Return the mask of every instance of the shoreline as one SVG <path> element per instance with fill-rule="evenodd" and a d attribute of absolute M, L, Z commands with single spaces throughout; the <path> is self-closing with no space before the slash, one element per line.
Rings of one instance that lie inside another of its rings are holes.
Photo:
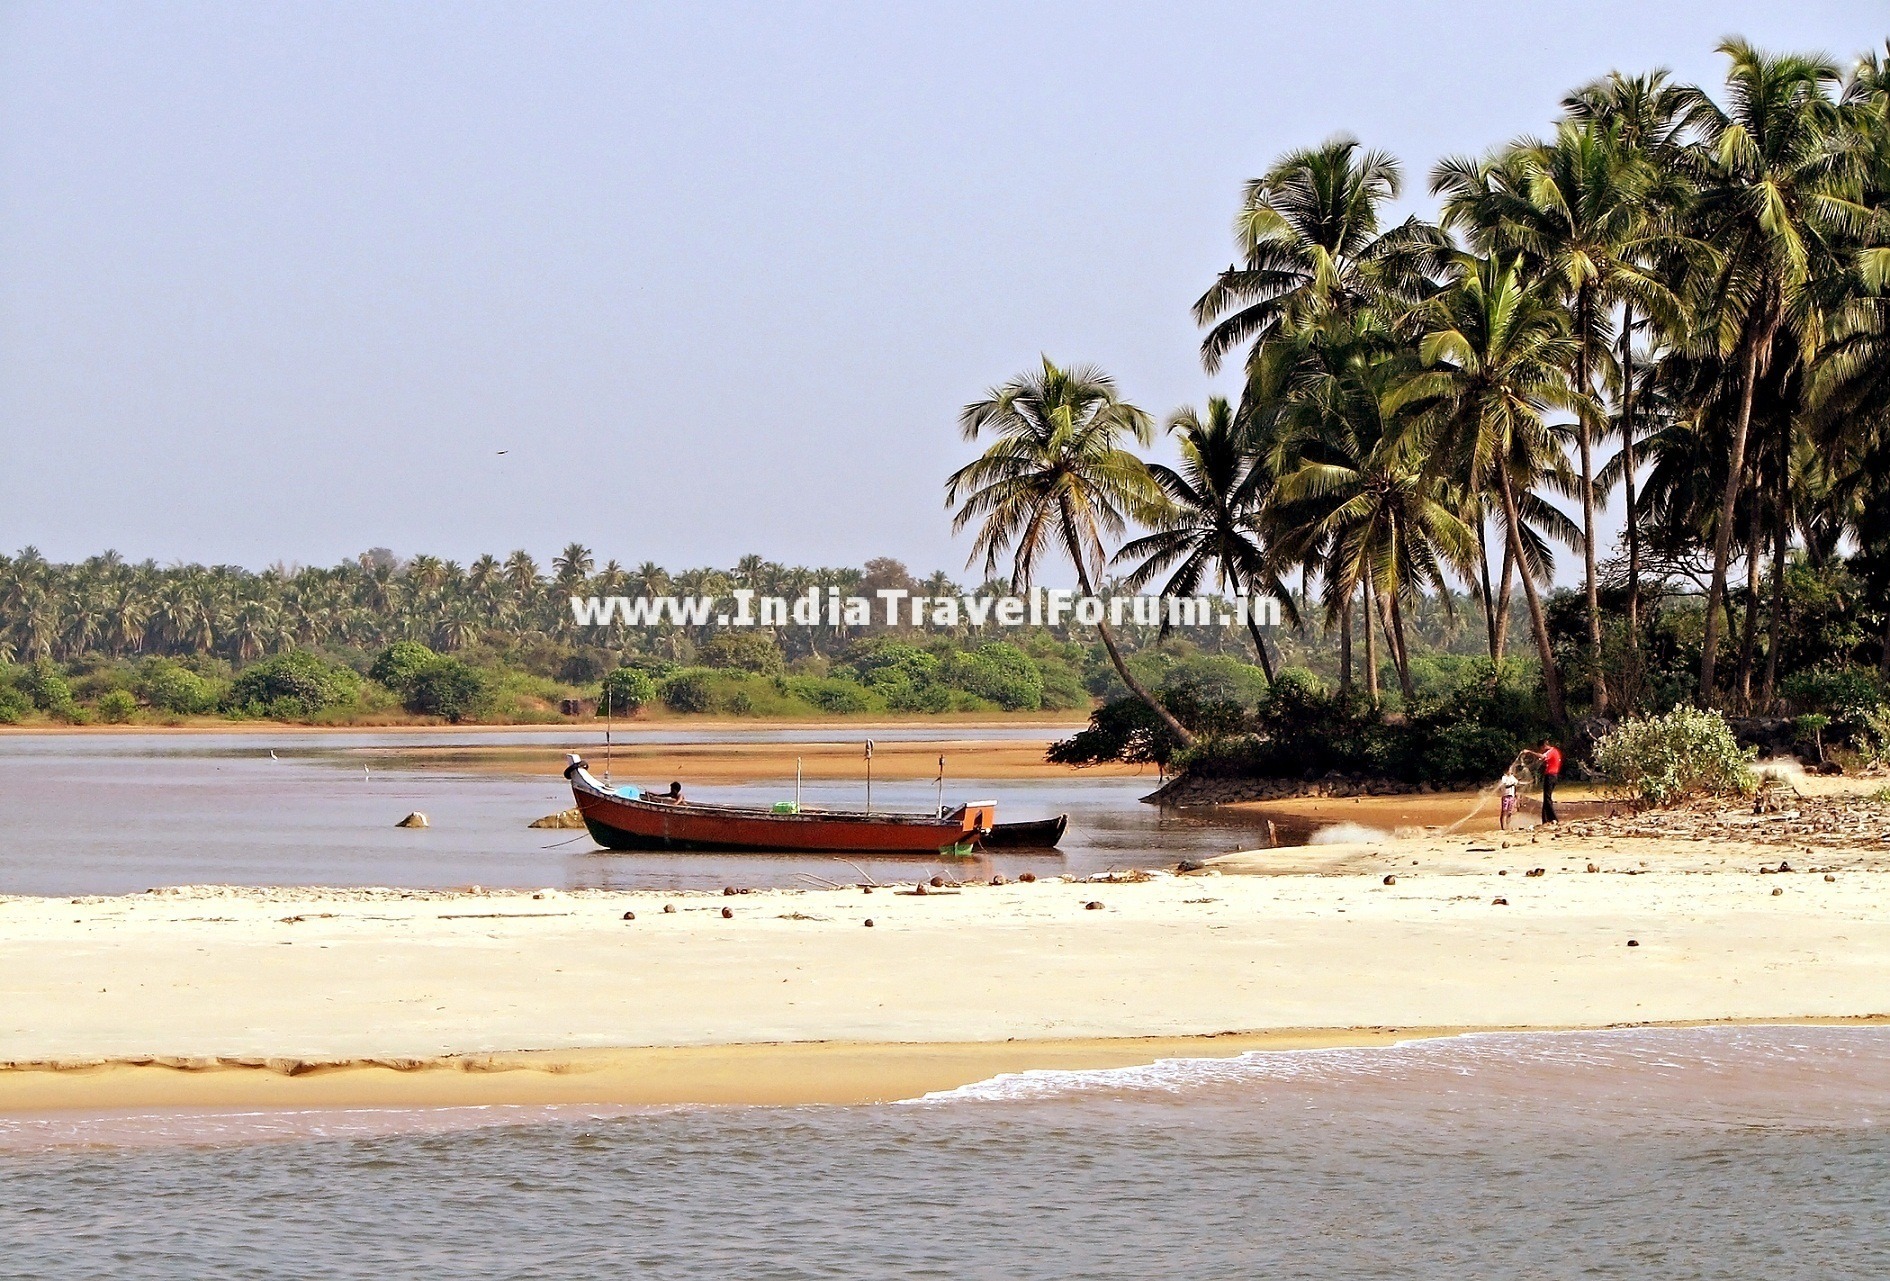
<path fill-rule="evenodd" d="M 1187 1037 L 1078 1038 L 969 1042 L 806 1042 L 514 1052 L 398 1060 L 299 1061 L 60 1061 L 0 1064 L 0 1115 L 130 1109 L 424 1109 L 454 1107 L 557 1105 L 674 1106 L 862 1106 L 909 1100 L 1010 1074 L 1034 1071 L 1087 1071 L 1147 1065 L 1162 1059 L 1226 1059 L 1248 1054 L 1379 1047 L 1458 1036 L 1699 1027 L 1890 1026 L 1890 1013 L 1854 1016 L 1755 1018 L 1545 1026 L 1282 1028 Z"/>
<path fill-rule="evenodd" d="M 194 718 L 182 724 L 132 723 L 79 725 L 46 723 L 0 725 L 0 737 L 53 736 L 101 736 L 135 734 L 297 734 L 320 735 L 441 732 L 481 734 L 605 732 L 606 722 L 594 718 L 512 723 L 461 723 L 400 721 L 385 723 L 320 724 L 288 722 Z M 994 717 L 990 712 L 922 713 L 909 716 L 879 715 L 857 719 L 827 718 L 660 715 L 615 721 L 614 732 L 627 734 L 684 730 L 783 730 L 828 729 L 850 731 L 938 726 L 955 729 L 1044 728 L 1074 732 L 1088 726 L 1087 714 L 1024 712 Z"/>

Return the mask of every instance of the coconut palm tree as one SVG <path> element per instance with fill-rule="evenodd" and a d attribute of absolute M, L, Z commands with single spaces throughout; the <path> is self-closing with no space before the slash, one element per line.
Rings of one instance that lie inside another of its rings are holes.
<path fill-rule="evenodd" d="M 1568 310 L 1575 339 L 1573 385 L 1585 395 L 1594 395 L 1598 377 L 1612 350 L 1614 318 L 1622 305 L 1643 315 L 1673 316 L 1679 309 L 1673 294 L 1649 267 L 1665 230 L 1648 195 L 1661 187 L 1660 175 L 1647 158 L 1624 146 L 1619 125 L 1609 120 L 1564 120 L 1552 141 L 1519 143 L 1493 162 L 1473 163 L 1454 158 L 1438 165 L 1431 188 L 1445 196 L 1443 226 L 1465 228 L 1479 251 L 1513 254 L 1531 278 L 1542 280 Z M 1595 529 L 1596 471 L 1592 448 L 1602 423 L 1597 416 L 1583 415 L 1575 423 L 1585 555 L 1584 581 L 1594 704 L 1600 714 L 1608 710 L 1608 693 L 1601 656 L 1602 629 Z"/>
<path fill-rule="evenodd" d="M 1242 260 L 1224 270 L 1193 307 L 1196 323 L 1209 328 L 1201 348 L 1206 368 L 1213 373 L 1232 348 L 1250 344 L 1249 368 L 1269 342 L 1331 315 L 1344 317 L 1391 300 L 1412 305 L 1428 293 L 1445 244 L 1436 229 L 1413 217 L 1388 229 L 1381 229 L 1382 208 L 1401 193 L 1401 171 L 1395 159 L 1380 151 L 1361 152 L 1358 140 L 1340 135 L 1315 148 L 1288 153 L 1263 176 L 1248 182 L 1235 229 Z"/>
<path fill-rule="evenodd" d="M 1124 447 L 1125 441 L 1147 445 L 1153 427 L 1148 413 L 1121 399 L 1112 378 L 1092 367 L 1060 368 L 1044 357 L 1041 369 L 1016 377 L 965 408 L 960 417 L 961 434 L 971 442 L 988 433 L 995 438 L 979 457 L 953 473 L 946 484 L 947 505 L 956 505 L 953 530 L 979 524 L 968 565 L 981 559 L 990 574 L 1008 557 L 1013 590 L 1029 589 L 1046 556 L 1060 552 L 1070 561 L 1084 596 L 1090 596 L 1107 560 L 1103 540 L 1120 534 L 1129 515 L 1155 509 L 1159 494 L 1144 462 Z M 1192 745 L 1193 736 L 1130 671 L 1105 617 L 1095 623 L 1110 661 L 1128 689 L 1146 704 L 1181 745 Z"/>
<path fill-rule="evenodd" d="M 1803 360 L 1815 360 L 1823 323 L 1817 280 L 1833 270 L 1832 249 L 1871 223 L 1871 212 L 1861 202 L 1864 161 L 1854 132 L 1843 129 L 1844 113 L 1834 95 L 1843 80 L 1837 66 L 1820 56 L 1766 54 L 1734 38 L 1718 47 L 1730 59 L 1724 107 L 1698 89 L 1688 93 L 1685 119 L 1701 145 L 1688 151 L 1699 192 L 1696 233 L 1722 254 L 1722 265 L 1704 285 L 1703 309 L 1715 323 L 1703 335 L 1715 350 L 1732 356 L 1736 408 L 1732 416 L 1727 472 L 1713 527 L 1713 556 L 1705 618 L 1699 696 L 1704 703 L 1715 698 L 1717 654 L 1737 507 L 1748 473 L 1746 458 L 1755 396 L 1771 365 L 1780 332 L 1789 327 Z"/>
<path fill-rule="evenodd" d="M 1335 618 L 1357 592 L 1364 595 L 1366 638 L 1369 643 L 1374 612 L 1383 628 L 1407 705 L 1414 699 L 1404 612 L 1426 588 L 1448 599 L 1447 568 L 1467 577 L 1478 550 L 1475 534 L 1460 515 L 1446 476 L 1430 465 L 1431 442 L 1422 421 L 1397 417 L 1393 397 L 1411 372 L 1408 354 L 1367 320 L 1348 341 L 1329 344 L 1322 359 L 1323 370 L 1305 385 L 1283 415 L 1284 429 L 1275 453 L 1279 510 L 1302 525 L 1299 541 L 1316 540 L 1325 548 L 1321 563 L 1329 618 Z M 1370 693 L 1376 699 L 1375 660 L 1368 643 L 1367 670 Z"/>
<path fill-rule="evenodd" d="M 1181 460 L 1179 470 L 1152 463 L 1148 469 L 1164 500 L 1146 519 L 1153 531 L 1122 546 L 1114 561 L 1137 564 L 1122 582 L 1126 590 L 1138 591 L 1165 570 L 1170 574 L 1161 591 L 1164 596 L 1195 596 L 1209 573 L 1236 593 L 1256 597 L 1264 593 L 1280 601 L 1288 622 L 1299 623 L 1289 592 L 1263 546 L 1259 522 L 1273 481 L 1262 456 L 1226 398 L 1212 397 L 1204 419 L 1189 407 L 1171 416 L 1166 429 L 1178 438 Z M 1262 631 L 1250 608 L 1247 623 L 1260 665 L 1270 683 L 1275 672 Z"/>
<path fill-rule="evenodd" d="M 1539 292 L 1526 287 L 1513 259 L 1464 257 L 1460 277 L 1427 307 L 1426 330 L 1418 350 L 1425 367 L 1386 399 L 1386 412 L 1419 411 L 1432 418 L 1441 457 L 1450 459 L 1468 488 L 1496 492 L 1511 553 L 1520 565 L 1529 561 L 1522 537 L 1524 516 L 1516 482 L 1519 475 L 1533 475 L 1540 459 L 1560 453 L 1565 429 L 1549 424 L 1545 411 L 1592 412 L 1592 400 L 1574 387 L 1570 376 L 1575 348 L 1566 311 Z M 1521 580 L 1540 659 L 1549 715 L 1557 724 L 1566 722 L 1565 700 L 1540 594 L 1531 573 L 1523 572 Z"/>

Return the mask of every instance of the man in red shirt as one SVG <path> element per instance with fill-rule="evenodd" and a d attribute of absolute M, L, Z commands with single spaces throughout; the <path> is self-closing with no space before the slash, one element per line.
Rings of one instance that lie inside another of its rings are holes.
<path fill-rule="evenodd" d="M 1562 752 L 1550 741 L 1545 739 L 1539 752 L 1526 751 L 1521 754 L 1524 758 L 1539 761 L 1541 765 L 1542 785 L 1541 820 L 1545 824 L 1558 822 L 1554 806 L 1554 792 L 1563 764 Z"/>

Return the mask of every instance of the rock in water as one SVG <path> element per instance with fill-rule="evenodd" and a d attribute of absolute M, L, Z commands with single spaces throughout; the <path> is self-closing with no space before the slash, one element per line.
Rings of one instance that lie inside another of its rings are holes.
<path fill-rule="evenodd" d="M 1382 884 L 1389 886 L 1396 884 L 1396 877 L 1393 875 L 1386 875 L 1383 879 Z"/>
<path fill-rule="evenodd" d="M 538 829 L 577 830 L 585 826 L 578 810 L 576 807 L 541 817 L 528 824 L 528 828 Z"/>
<path fill-rule="evenodd" d="M 395 825 L 400 828 L 426 828 L 430 826 L 427 816 L 423 812 L 415 811 L 410 813 Z"/>
<path fill-rule="evenodd" d="M 1092 900 L 1085 903 L 1085 910 L 1104 910 L 1104 904 L 1100 901 L 1096 901 Z"/>
<path fill-rule="evenodd" d="M 731 919 L 733 915 L 732 909 L 728 907 L 723 907 L 721 910 L 721 914 L 724 919 Z"/>
<path fill-rule="evenodd" d="M 633 921 L 636 919 L 634 911 L 626 911 L 623 914 L 621 919 L 625 921 Z"/>
<path fill-rule="evenodd" d="M 864 927 L 869 928 L 874 928 L 875 924 L 873 918 L 866 918 L 864 921 Z"/>

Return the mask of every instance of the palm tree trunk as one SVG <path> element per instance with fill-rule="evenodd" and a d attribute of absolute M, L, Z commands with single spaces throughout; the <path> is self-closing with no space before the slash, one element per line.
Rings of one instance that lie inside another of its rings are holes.
<path fill-rule="evenodd" d="M 1350 695 L 1353 684 L 1352 613 L 1351 598 L 1349 592 L 1342 606 L 1340 644 L 1341 650 L 1340 687 L 1343 694 Z M 1885 670 L 1890 673 L 1890 639 L 1886 640 Z"/>
<path fill-rule="evenodd" d="M 1255 620 L 1254 611 L 1256 598 L 1249 594 L 1246 598 L 1246 623 L 1257 654 L 1260 666 L 1269 686 L 1275 682 L 1275 672 L 1263 636 Z"/>
<path fill-rule="evenodd" d="M 1497 602 L 1496 645 L 1496 661 L 1500 664 L 1506 656 L 1507 640 L 1510 628 L 1514 578 L 1517 563 L 1515 544 L 1505 539 L 1503 563 L 1499 583 Z"/>
<path fill-rule="evenodd" d="M 1250 599 L 1247 617 L 1247 626 L 1257 654 L 1261 668 L 1269 686 L 1275 682 L 1275 672 L 1262 634 L 1254 619 Z"/>
<path fill-rule="evenodd" d="M 1498 659 L 1497 632 L 1494 595 L 1488 560 L 1487 531 L 1487 514 L 1480 513 L 1476 531 L 1479 551 L 1480 589 L 1480 599 L 1485 615 L 1488 648 L 1493 671 Z"/>
<path fill-rule="evenodd" d="M 1105 620 L 1099 617 L 1096 626 L 1112 664 L 1127 688 L 1150 708 L 1182 747 L 1192 747 L 1196 737 L 1181 724 L 1175 716 L 1131 673 Z M 1078 581 L 1082 594 L 1086 597 L 1095 595 L 1086 570 L 1080 558 L 1075 558 Z"/>
<path fill-rule="evenodd" d="M 1592 425 L 1587 412 L 1577 413 L 1577 438 L 1580 470 L 1584 547 L 1585 586 L 1593 704 L 1596 715 L 1607 715 L 1608 693 L 1602 657 L 1602 630 L 1599 604 L 1592 455 Z M 1576 355 L 1578 388 L 1585 397 L 1591 392 L 1590 349 L 1591 318 L 1587 315 L 1593 306 L 1589 291 L 1585 286 L 1578 309 L 1582 316 L 1582 337 Z"/>
<path fill-rule="evenodd" d="M 1374 709 L 1380 705 L 1380 695 L 1373 625 L 1373 615 L 1375 611 L 1374 593 L 1371 581 L 1368 577 L 1363 583 L 1362 621 L 1363 625 L 1364 653 L 1368 698 Z"/>
<path fill-rule="evenodd" d="M 1715 533 L 1713 566 L 1704 621 L 1700 683 L 1697 699 L 1700 706 L 1710 706 L 1714 700 L 1720 623 L 1719 612 L 1725 601 L 1734 515 L 1745 477 L 1745 456 L 1756 387 L 1763 356 L 1768 356 L 1776 323 L 1767 319 L 1748 344 L 1742 382 L 1740 408 L 1736 421 Z M 1770 304 L 1769 295 L 1760 305 Z"/>
<path fill-rule="evenodd" d="M 1507 524 L 1507 534 L 1518 567 L 1538 651 L 1550 719 L 1558 727 L 1566 724 L 1566 711 L 1561 679 L 1557 669 L 1542 603 L 1532 575 L 1528 570 L 1521 543 L 1520 519 L 1514 492 L 1507 468 L 1499 464 L 1495 469 Z"/>
<path fill-rule="evenodd" d="M 1394 593 L 1389 599 L 1389 610 L 1394 657 L 1397 664 L 1401 690 L 1407 714 L 1416 699 L 1410 669 L 1404 621 L 1398 596 Z"/>
<path fill-rule="evenodd" d="M 1775 518 L 1772 577 L 1772 598 L 1768 629 L 1768 646 L 1760 698 L 1761 706 L 1769 711 L 1775 700 L 1779 654 L 1782 647 L 1787 603 L 1785 575 L 1790 535 L 1789 465 L 1782 462 L 1777 476 L 1774 508 Z"/>
<path fill-rule="evenodd" d="M 1737 691 L 1738 706 L 1743 714 L 1751 714 L 1751 679 L 1755 650 L 1760 590 L 1760 562 L 1762 539 L 1762 502 L 1755 488 L 1748 522 L 1747 551 L 1747 577 L 1745 611 L 1734 684 Z"/>
<path fill-rule="evenodd" d="M 1620 359 L 1623 376 L 1621 411 L 1621 428 L 1623 444 L 1624 498 L 1628 560 L 1626 615 L 1630 650 L 1638 654 L 1640 643 L 1640 567 L 1641 551 L 1638 521 L 1634 432 L 1634 375 L 1632 341 L 1634 325 L 1633 311 L 1630 306 L 1624 312 Z"/>

